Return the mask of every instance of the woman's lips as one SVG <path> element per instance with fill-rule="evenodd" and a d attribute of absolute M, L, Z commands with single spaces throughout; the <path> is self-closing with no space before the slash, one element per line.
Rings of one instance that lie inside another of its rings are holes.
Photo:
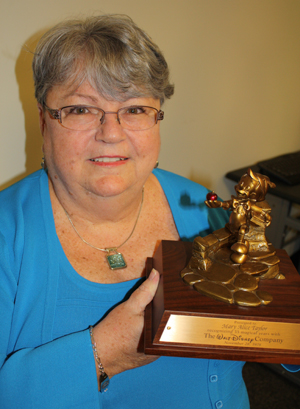
<path fill-rule="evenodd" d="M 90 161 L 98 165 L 103 166 L 114 166 L 123 164 L 129 159 L 126 157 L 111 157 L 105 156 L 103 157 L 99 157 L 90 159 Z"/>

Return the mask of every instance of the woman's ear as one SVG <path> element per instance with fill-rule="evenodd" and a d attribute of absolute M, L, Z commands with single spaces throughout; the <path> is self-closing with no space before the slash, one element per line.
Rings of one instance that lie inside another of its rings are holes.
<path fill-rule="evenodd" d="M 45 111 L 43 107 L 39 102 L 37 105 L 39 113 L 39 123 L 40 129 L 42 136 L 44 136 L 45 120 Z"/>

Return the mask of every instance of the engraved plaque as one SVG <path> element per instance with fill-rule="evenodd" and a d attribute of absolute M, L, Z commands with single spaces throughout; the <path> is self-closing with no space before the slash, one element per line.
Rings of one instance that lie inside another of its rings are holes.
<path fill-rule="evenodd" d="M 290 350 L 300 351 L 300 337 L 299 324 L 289 323 L 261 321 L 250 321 L 239 319 L 214 318 L 204 317 L 175 315 L 171 314 L 159 341 L 161 342 L 186 343 L 190 343 L 198 345 L 231 346 L 254 348 L 260 348 Z"/>
<path fill-rule="evenodd" d="M 152 302 L 147 306 L 145 314 L 144 351 L 148 354 L 216 359 L 252 361 L 274 363 L 300 364 L 300 276 L 284 250 L 277 250 L 280 260 L 280 270 L 287 278 L 280 282 L 276 279 L 260 281 L 260 290 L 272 294 L 274 300 L 268 305 L 262 305 L 254 308 L 227 304 L 203 295 L 193 290 L 191 286 L 183 282 L 180 273 L 185 267 L 191 257 L 192 243 L 169 241 L 162 241 L 153 258 L 147 260 L 147 270 L 149 274 L 153 265 L 160 273 L 161 278 L 156 296 Z"/>

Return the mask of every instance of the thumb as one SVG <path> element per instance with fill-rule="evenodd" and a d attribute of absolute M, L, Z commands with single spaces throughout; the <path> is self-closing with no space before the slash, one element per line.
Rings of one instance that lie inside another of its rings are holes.
<path fill-rule="evenodd" d="M 152 270 L 149 276 L 132 294 L 129 300 L 130 304 L 137 314 L 143 313 L 146 307 L 152 300 L 157 290 L 160 276 L 156 269 L 152 269 Z"/>

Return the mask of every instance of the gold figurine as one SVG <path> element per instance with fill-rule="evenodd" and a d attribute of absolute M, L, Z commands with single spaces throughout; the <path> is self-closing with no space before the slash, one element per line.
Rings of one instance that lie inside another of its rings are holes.
<path fill-rule="evenodd" d="M 259 280 L 276 278 L 281 279 L 285 278 L 279 271 L 279 259 L 272 244 L 268 242 L 265 233 L 265 228 L 271 224 L 271 208 L 264 199 L 269 188 L 276 187 L 267 176 L 255 173 L 249 168 L 247 172 L 235 187 L 236 196 L 232 195 L 230 200 L 222 202 L 217 199 L 217 195 L 213 192 L 208 194 L 205 203 L 209 208 L 221 208 L 232 211 L 228 224 L 223 228 L 205 237 L 198 237 L 194 239 L 192 257 L 186 268 L 180 273 L 184 282 L 192 286 L 200 293 L 231 304 L 236 304 L 244 306 L 254 306 L 265 305 L 271 302 L 273 298 L 268 292 L 258 290 Z"/>

